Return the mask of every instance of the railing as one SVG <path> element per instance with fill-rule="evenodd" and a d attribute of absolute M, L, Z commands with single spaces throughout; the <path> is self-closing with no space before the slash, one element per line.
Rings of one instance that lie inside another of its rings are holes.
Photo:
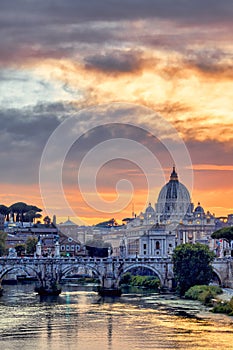
<path fill-rule="evenodd" d="M 136 263 L 134 262 L 144 263 L 167 262 L 171 262 L 171 258 L 153 257 L 128 257 L 124 258 L 118 257 L 110 257 L 106 258 L 90 257 L 41 257 L 37 258 L 31 257 L 0 257 L 0 264 L 4 262 L 5 264 L 6 262 L 13 263 L 35 263 L 35 264 L 39 262 L 44 263 L 52 263 L 50 262 L 58 263 L 62 263 L 60 262 L 67 263 L 105 263 L 110 261 L 113 262 Z"/>

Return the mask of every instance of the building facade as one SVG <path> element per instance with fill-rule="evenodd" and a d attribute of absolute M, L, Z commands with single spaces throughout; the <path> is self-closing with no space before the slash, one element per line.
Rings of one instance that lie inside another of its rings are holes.
<path fill-rule="evenodd" d="M 163 257 L 170 256 L 177 245 L 185 243 L 198 243 L 207 244 L 211 250 L 215 250 L 217 255 L 219 254 L 219 242 L 211 238 L 211 234 L 218 229 L 224 226 L 233 226 L 233 214 L 223 218 L 216 218 L 214 214 L 204 210 L 200 203 L 195 207 L 191 200 L 190 194 L 188 190 L 179 180 L 175 167 L 173 167 L 169 180 L 161 189 L 158 196 L 157 202 L 154 207 L 150 203 L 144 212 L 129 221 L 125 229 L 118 232 L 110 232 L 103 238 L 110 243 L 114 242 L 113 251 L 115 255 L 140 256 L 154 256 Z"/>

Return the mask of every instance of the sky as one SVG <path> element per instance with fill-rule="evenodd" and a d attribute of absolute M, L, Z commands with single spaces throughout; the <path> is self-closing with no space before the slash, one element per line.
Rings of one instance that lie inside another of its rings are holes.
<path fill-rule="evenodd" d="M 200 202 L 203 207 L 218 216 L 225 216 L 233 212 L 233 55 L 233 0 L 188 0 L 111 0 L 107 1 L 58 0 L 54 1 L 44 0 L 2 0 L 0 6 L 0 136 L 0 203 L 7 205 L 20 201 L 40 206 L 45 214 L 56 214 L 60 222 L 69 216 L 76 222 L 92 224 L 113 217 L 118 220 L 142 212 L 149 203 L 156 204 L 159 191 L 169 178 L 173 165 L 177 168 L 180 181 L 189 188 L 194 205 Z"/>

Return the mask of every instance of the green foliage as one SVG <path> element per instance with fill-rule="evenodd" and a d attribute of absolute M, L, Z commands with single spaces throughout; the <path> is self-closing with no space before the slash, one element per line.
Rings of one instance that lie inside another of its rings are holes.
<path fill-rule="evenodd" d="M 213 306 L 212 312 L 215 313 L 221 313 L 226 314 L 230 316 L 233 316 L 233 296 L 229 302 L 225 301 L 220 301 L 220 299 L 214 307 Z"/>
<path fill-rule="evenodd" d="M 158 289 L 160 285 L 160 283 L 159 279 L 153 276 L 146 276 L 132 275 L 128 272 L 123 275 L 121 280 L 121 284 L 135 286 L 142 287 L 150 289 Z"/>
<path fill-rule="evenodd" d="M 25 244 L 16 244 L 15 249 L 17 253 L 17 256 L 21 256 L 22 254 L 23 253 L 24 253 L 26 248 Z"/>
<path fill-rule="evenodd" d="M 174 274 L 178 286 L 177 289 L 180 295 L 184 295 L 187 290 L 191 287 L 197 285 L 208 285 L 212 277 L 213 270 L 210 264 L 214 259 L 214 253 L 209 250 L 208 246 L 199 243 L 193 244 L 186 243 L 188 244 L 183 244 L 176 247 L 173 254 Z"/>
<path fill-rule="evenodd" d="M 1 256 L 5 255 L 7 251 L 6 247 L 6 243 L 7 233 L 6 233 L 2 231 L 0 231 L 0 256 Z"/>
<path fill-rule="evenodd" d="M 218 230 L 212 233 L 211 236 L 214 239 L 224 239 L 228 241 L 229 243 L 232 239 L 233 241 L 233 227 L 225 227 L 223 228 Z"/>
<path fill-rule="evenodd" d="M 130 285 L 131 281 L 131 277 L 132 277 L 130 273 L 128 272 L 127 272 L 124 274 L 123 275 L 121 279 L 121 284 Z"/>
<path fill-rule="evenodd" d="M 26 241 L 26 253 L 29 254 L 34 254 L 34 253 L 36 250 L 36 245 L 38 241 L 39 240 L 35 237 L 28 237 Z"/>
<path fill-rule="evenodd" d="M 198 300 L 203 303 L 203 304 L 208 306 L 212 306 L 212 299 L 214 299 L 217 295 L 222 293 L 222 289 L 220 287 L 216 286 L 201 285 L 197 285 L 190 288 L 189 289 L 185 294 L 185 298 L 194 300 Z"/>

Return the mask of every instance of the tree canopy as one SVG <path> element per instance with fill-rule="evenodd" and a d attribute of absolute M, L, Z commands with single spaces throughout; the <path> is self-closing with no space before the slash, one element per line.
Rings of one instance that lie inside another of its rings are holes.
<path fill-rule="evenodd" d="M 187 290 L 191 287 L 195 285 L 203 285 L 207 284 L 211 281 L 213 270 L 210 264 L 214 259 L 214 253 L 210 251 L 208 246 L 198 243 L 194 244 L 186 243 L 188 244 L 183 244 L 176 247 L 173 254 L 174 274 L 175 278 L 177 282 L 177 289 L 180 295 L 184 295 Z"/>
<path fill-rule="evenodd" d="M 14 203 L 8 207 L 3 204 L 0 205 L 0 213 L 5 216 L 7 221 L 9 221 L 10 217 L 12 218 L 15 223 L 15 221 L 17 222 L 22 221 L 20 222 L 27 221 L 31 222 L 36 218 L 41 217 L 41 214 L 37 214 L 43 210 L 34 205 L 29 205 L 23 202 L 17 202 L 15 203 Z"/>
<path fill-rule="evenodd" d="M 7 233 L 6 233 L 2 231 L 0 231 L 0 256 L 2 256 L 6 254 L 6 243 Z"/>
<path fill-rule="evenodd" d="M 233 227 L 225 227 L 223 228 L 222 228 L 212 233 L 211 236 L 214 239 L 225 239 L 229 244 L 233 239 Z"/>
<path fill-rule="evenodd" d="M 108 250 L 109 246 L 112 250 L 111 244 L 103 241 L 102 239 L 94 239 L 86 242 L 86 249 L 88 253 L 89 256 L 94 257 L 92 256 L 101 257 L 107 257 L 108 255 Z"/>
<path fill-rule="evenodd" d="M 38 241 L 37 237 L 28 237 L 26 241 L 26 253 L 29 254 L 34 254 L 34 253 L 36 250 L 36 245 Z"/>

